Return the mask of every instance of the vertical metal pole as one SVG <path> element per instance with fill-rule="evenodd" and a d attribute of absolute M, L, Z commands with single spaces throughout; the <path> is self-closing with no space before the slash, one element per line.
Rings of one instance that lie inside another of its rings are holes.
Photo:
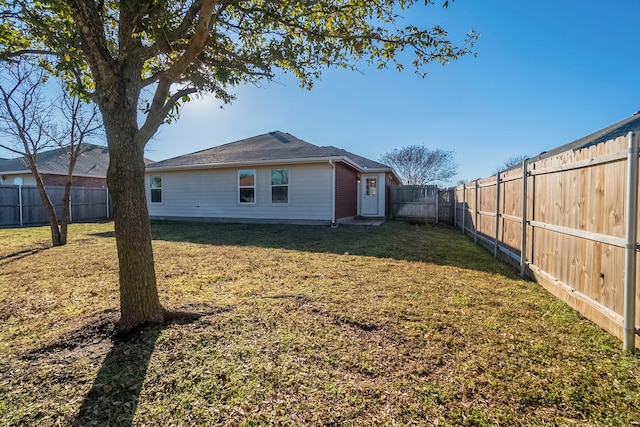
<path fill-rule="evenodd" d="M 457 190 L 458 186 L 454 186 L 453 189 L 452 197 L 453 201 L 453 211 L 454 227 L 458 226 L 457 225 L 457 207 L 458 203 L 457 198 Z"/>
<path fill-rule="evenodd" d="M 466 187 L 466 183 L 463 183 L 463 198 L 462 219 L 462 230 L 463 234 L 466 234 L 465 225 L 465 219 L 467 215 L 468 207 L 467 208 L 466 191 L 467 191 Z"/>
<path fill-rule="evenodd" d="M 525 273 L 526 265 L 526 250 L 527 246 L 526 237 L 527 227 L 526 229 L 527 221 L 527 173 L 528 161 L 529 160 L 525 159 L 522 164 L 522 177 L 523 181 L 522 186 L 522 206 L 521 241 L 520 268 L 520 275 L 524 277 Z"/>
<path fill-rule="evenodd" d="M 69 207 L 68 205 L 69 215 L 68 222 L 71 223 L 73 222 L 72 209 L 72 198 L 70 193 L 69 200 Z"/>
<path fill-rule="evenodd" d="M 627 191 L 626 210 L 625 214 L 626 226 L 624 290 L 624 316 L 623 349 L 627 351 L 633 351 L 635 348 L 635 342 L 636 328 L 635 324 L 636 312 L 636 270 L 637 246 L 638 190 L 638 157 L 639 151 L 637 135 L 635 132 L 629 132 L 628 137 L 628 148 Z"/>
<path fill-rule="evenodd" d="M 19 191 L 19 216 L 20 226 L 23 226 L 23 202 L 22 185 L 19 185 L 18 189 Z"/>
<path fill-rule="evenodd" d="M 108 187 L 105 187 L 106 201 L 106 219 L 108 220 L 110 217 L 109 194 L 109 192 Z"/>
<path fill-rule="evenodd" d="M 499 235 L 500 213 L 500 177 L 502 173 L 498 172 L 496 178 L 496 209 L 495 232 L 495 238 L 494 257 L 498 258 L 499 250 Z"/>
<path fill-rule="evenodd" d="M 439 221 L 439 198 L 440 192 L 437 188 L 436 190 L 435 209 L 436 210 L 435 217 L 436 215 L 435 221 L 437 225 Z"/>
<path fill-rule="evenodd" d="M 477 243 L 478 227 L 478 212 L 479 214 L 478 206 L 479 198 L 478 183 L 478 179 L 476 179 L 475 182 L 475 194 L 474 219 L 475 217 L 474 224 L 474 243 Z"/>

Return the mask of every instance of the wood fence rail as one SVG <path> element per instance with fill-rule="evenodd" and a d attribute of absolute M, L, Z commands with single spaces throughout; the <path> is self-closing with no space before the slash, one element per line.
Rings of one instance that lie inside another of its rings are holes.
<path fill-rule="evenodd" d="M 640 316 L 636 309 L 640 301 L 637 284 L 638 246 L 638 137 L 631 131 L 628 135 L 580 150 L 566 152 L 546 158 L 525 160 L 520 168 L 514 168 L 489 177 L 460 185 L 455 188 L 454 224 L 466 234 L 501 258 L 518 266 L 522 274 L 535 279 L 553 294 L 609 332 L 623 340 L 623 347 L 628 351 L 640 345 L 637 326 L 640 322 Z"/>
<path fill-rule="evenodd" d="M 0 187 L 0 226 L 16 226 L 47 223 L 47 215 L 36 186 L 21 186 L 9 185 Z M 101 187 L 72 187 L 70 202 L 70 222 L 87 221 L 111 218 L 111 209 L 110 200 L 107 188 Z M 62 209 L 62 199 L 65 187 L 49 186 L 46 190 L 55 207 L 57 215 L 61 215 Z"/>

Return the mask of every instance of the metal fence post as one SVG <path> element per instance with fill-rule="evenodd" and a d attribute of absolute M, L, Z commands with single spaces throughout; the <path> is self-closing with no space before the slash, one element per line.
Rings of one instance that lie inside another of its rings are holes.
<path fill-rule="evenodd" d="M 105 187 L 106 201 L 106 219 L 110 219 L 110 215 L 109 198 L 109 192 L 108 187 Z"/>
<path fill-rule="evenodd" d="M 22 185 L 20 185 L 18 186 L 19 198 L 19 218 L 20 226 L 23 226 L 23 202 Z"/>
<path fill-rule="evenodd" d="M 453 217 L 454 227 L 457 227 L 457 203 L 458 205 L 457 196 L 457 186 L 453 188 L 452 196 L 453 204 Z"/>
<path fill-rule="evenodd" d="M 435 193 L 435 216 L 435 221 L 437 225 L 439 221 L 439 200 L 440 192 L 438 189 Z"/>
<path fill-rule="evenodd" d="M 526 263 L 526 241 L 527 209 L 527 173 L 528 161 L 526 158 L 522 163 L 522 177 L 523 181 L 522 188 L 522 215 L 521 238 L 520 272 L 521 277 L 525 275 Z"/>
<path fill-rule="evenodd" d="M 495 232 L 495 238 L 494 257 L 498 258 L 499 250 L 499 234 L 500 212 L 500 177 L 501 173 L 499 171 L 496 176 L 496 209 Z"/>
<path fill-rule="evenodd" d="M 478 207 L 479 199 L 479 193 L 478 189 L 479 181 L 477 178 L 475 181 L 475 192 L 474 219 L 475 217 L 474 226 L 474 243 L 477 243 L 478 227 L 478 223 L 479 211 Z"/>
<path fill-rule="evenodd" d="M 463 183 L 463 198 L 462 219 L 462 225 L 461 223 L 463 235 L 464 234 L 466 234 L 465 224 L 465 220 L 467 213 L 468 210 L 466 198 L 466 183 Z"/>
<path fill-rule="evenodd" d="M 638 158 L 639 150 L 637 136 L 636 132 L 629 132 L 628 137 L 627 178 L 626 213 L 625 211 L 626 227 L 625 258 L 624 283 L 624 314 L 623 349 L 627 351 L 633 351 L 635 347 L 636 325 L 635 326 L 636 310 L 636 289 L 637 247 L 638 187 Z"/>

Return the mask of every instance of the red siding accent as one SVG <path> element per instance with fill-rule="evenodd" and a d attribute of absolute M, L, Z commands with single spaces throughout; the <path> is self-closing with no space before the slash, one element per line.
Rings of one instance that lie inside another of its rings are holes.
<path fill-rule="evenodd" d="M 336 219 L 348 217 L 352 217 L 357 215 L 357 174 L 356 170 L 342 163 L 338 162 L 336 165 L 336 190 L 335 213 Z"/>
<path fill-rule="evenodd" d="M 106 178 L 88 177 L 83 177 L 74 176 L 72 179 L 72 187 L 106 187 Z M 62 175 L 43 174 L 42 177 L 45 186 L 64 186 L 66 178 L 66 176 Z"/>

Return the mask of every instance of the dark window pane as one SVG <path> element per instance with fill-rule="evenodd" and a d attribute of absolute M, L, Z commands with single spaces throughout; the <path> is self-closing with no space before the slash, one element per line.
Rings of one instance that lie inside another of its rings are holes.
<path fill-rule="evenodd" d="M 151 191 L 151 202 L 154 203 L 160 203 L 162 200 L 162 190 L 160 189 L 156 189 L 152 188 Z"/>
<path fill-rule="evenodd" d="M 240 203 L 252 203 L 255 201 L 254 196 L 254 188 L 240 188 Z"/>
<path fill-rule="evenodd" d="M 288 203 L 288 187 L 286 186 L 276 186 L 272 187 L 272 203 Z"/>

